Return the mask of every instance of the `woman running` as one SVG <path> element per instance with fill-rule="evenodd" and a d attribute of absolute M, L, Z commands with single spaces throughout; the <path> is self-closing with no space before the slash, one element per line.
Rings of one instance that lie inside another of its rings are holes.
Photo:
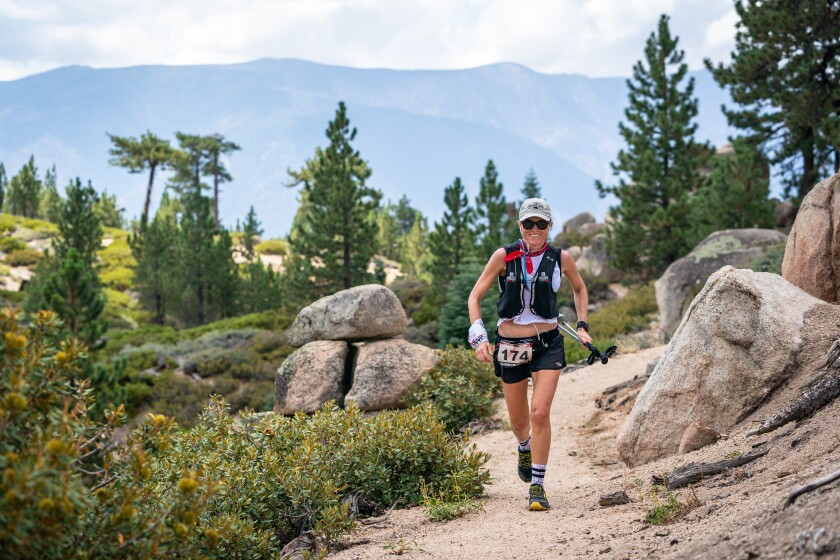
<path fill-rule="evenodd" d="M 560 286 L 561 273 L 566 275 L 572 286 L 578 319 L 577 334 L 582 344 L 591 343 L 587 318 L 588 297 L 585 285 L 570 254 L 548 245 L 547 240 L 552 223 L 550 206 L 544 199 L 533 198 L 525 201 L 519 211 L 520 240 L 494 252 L 470 294 L 468 304 L 470 319 L 469 341 L 480 361 L 493 362 L 496 375 L 501 378 L 512 430 L 518 441 L 518 474 L 523 481 L 531 483 L 529 493 L 529 511 L 544 511 L 550 508 L 544 488 L 544 481 L 551 440 L 550 410 L 561 370 L 566 365 L 563 336 L 559 333 L 556 294 Z M 494 281 L 498 282 L 500 293 L 497 307 L 500 318 L 495 333 L 495 347 L 491 346 L 481 316 L 481 301 Z M 527 394 L 529 376 L 533 381 L 533 392 L 529 409 Z"/>

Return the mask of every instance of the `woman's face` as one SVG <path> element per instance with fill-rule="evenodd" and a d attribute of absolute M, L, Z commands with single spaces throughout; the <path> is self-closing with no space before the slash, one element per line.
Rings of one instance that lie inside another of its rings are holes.
<path fill-rule="evenodd" d="M 533 217 L 529 217 L 519 222 L 519 228 L 521 237 L 527 244 L 529 250 L 538 250 L 546 243 L 553 222 L 547 222 L 541 218 Z M 540 229 L 538 225 L 546 225 L 545 229 Z M 525 227 L 530 225 L 530 230 Z"/>

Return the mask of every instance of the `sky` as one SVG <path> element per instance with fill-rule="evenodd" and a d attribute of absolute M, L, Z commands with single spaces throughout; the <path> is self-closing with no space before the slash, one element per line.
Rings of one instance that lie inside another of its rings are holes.
<path fill-rule="evenodd" d="M 8 81 L 72 64 L 106 68 L 151 64 L 183 65 L 236 63 L 266 57 L 303 59 L 322 63 L 364 68 L 423 69 L 462 69 L 500 62 L 516 62 L 542 73 L 573 73 L 596 77 L 629 75 L 661 13 L 671 16 L 671 33 L 678 35 L 691 71 L 702 68 L 704 57 L 717 62 L 727 62 L 734 43 L 736 15 L 731 0 L 219 0 L 0 0 L 0 80 Z"/>

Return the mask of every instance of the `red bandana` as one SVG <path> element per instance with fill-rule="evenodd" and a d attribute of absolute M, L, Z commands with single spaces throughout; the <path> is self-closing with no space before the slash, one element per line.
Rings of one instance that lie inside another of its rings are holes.
<path fill-rule="evenodd" d="M 505 263 L 521 257 L 526 256 L 526 270 L 528 274 L 533 274 L 533 266 L 532 257 L 540 256 L 545 252 L 548 246 L 547 242 L 542 248 L 536 251 L 530 251 L 526 253 L 519 249 L 505 256 Z"/>

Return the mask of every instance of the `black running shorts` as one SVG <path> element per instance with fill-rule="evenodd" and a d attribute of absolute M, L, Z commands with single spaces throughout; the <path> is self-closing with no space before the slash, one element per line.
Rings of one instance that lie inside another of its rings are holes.
<path fill-rule="evenodd" d="M 566 366 L 564 347 L 564 337 L 560 334 L 559 329 L 553 329 L 536 336 L 524 338 L 512 338 L 502 337 L 496 330 L 495 337 L 495 345 L 493 357 L 494 368 L 496 376 L 501 378 L 504 383 L 517 383 L 531 376 L 532 372 L 543 370 L 560 370 Z M 498 360 L 499 344 L 502 340 L 513 343 L 530 343 L 533 348 L 532 359 L 530 363 L 521 364 L 511 367 L 502 366 Z"/>

